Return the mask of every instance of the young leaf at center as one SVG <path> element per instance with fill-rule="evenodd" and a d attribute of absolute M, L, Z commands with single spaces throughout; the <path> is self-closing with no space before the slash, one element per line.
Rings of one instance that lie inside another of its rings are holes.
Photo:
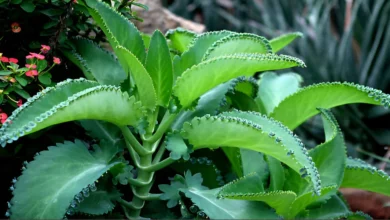
<path fill-rule="evenodd" d="M 147 55 L 145 67 L 153 81 L 153 84 L 156 91 L 157 99 L 157 104 L 165 107 L 168 106 L 171 93 L 172 89 L 173 79 L 173 70 L 172 63 L 168 46 L 166 40 L 164 36 L 161 32 L 157 30 L 152 36 L 148 53 Z"/>

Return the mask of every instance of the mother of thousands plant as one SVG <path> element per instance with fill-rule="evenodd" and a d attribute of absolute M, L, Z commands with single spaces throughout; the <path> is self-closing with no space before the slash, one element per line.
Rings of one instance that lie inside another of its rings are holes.
<path fill-rule="evenodd" d="M 6 215 L 12 218 L 61 218 L 75 214 L 101 215 L 111 212 L 118 204 L 128 219 L 151 216 L 145 204 L 155 204 L 153 200 L 168 200 L 167 207 L 172 208 L 179 204 L 182 218 L 200 217 L 217 219 L 282 218 L 369 218 L 366 214 L 352 212 L 337 190 L 341 187 L 357 188 L 390 195 L 389 176 L 360 160 L 348 158 L 342 134 L 329 108 L 352 103 L 363 103 L 390 106 L 390 96 L 374 89 L 349 83 L 324 83 L 300 88 L 301 77 L 292 73 L 280 75 L 270 72 L 263 73 L 258 81 L 251 78 L 256 72 L 306 66 L 300 59 L 275 53 L 296 38 L 298 34 L 288 34 L 269 41 L 257 35 L 225 31 L 196 34 L 180 29 L 169 31 L 165 36 L 157 31 L 149 38 L 141 35 L 134 26 L 105 3 L 94 0 L 85 0 L 84 4 L 111 44 L 116 57 L 88 40 L 80 38 L 73 39 L 73 49 L 62 52 L 82 69 L 87 79 L 67 80 L 40 92 L 14 111 L 0 129 L 0 142 L 3 146 L 18 140 L 18 138 L 60 123 L 77 120 L 98 143 L 89 146 L 81 140 L 66 141 L 37 154 L 33 161 L 24 163 L 22 175 L 12 181 L 13 196 Z M 292 130 L 316 114 L 321 114 L 325 133 L 325 142 L 308 151 Z M 176 175 L 169 184 L 158 184 L 161 194 L 153 193 L 157 172 L 169 166 L 185 176 Z M 230 171 L 238 178 L 228 183 L 224 182 L 234 179 L 220 173 Z M 160 217 L 172 217 L 165 209 L 161 209 Z"/>

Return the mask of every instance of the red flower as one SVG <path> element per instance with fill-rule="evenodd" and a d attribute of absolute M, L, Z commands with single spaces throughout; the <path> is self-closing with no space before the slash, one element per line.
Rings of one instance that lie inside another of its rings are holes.
<path fill-rule="evenodd" d="M 36 70 L 30 70 L 25 73 L 26 76 L 34 78 L 34 76 L 37 76 L 38 75 L 38 71 Z"/>
<path fill-rule="evenodd" d="M 28 55 L 27 54 L 26 59 L 33 59 L 35 57 L 32 55 Z"/>
<path fill-rule="evenodd" d="M 61 62 L 61 60 L 59 58 L 55 57 L 53 57 L 53 62 L 56 64 L 60 64 Z"/>
<path fill-rule="evenodd" d="M 18 108 L 19 107 L 22 106 L 23 102 L 22 103 L 22 99 L 19 99 L 17 103 Z"/>
<path fill-rule="evenodd" d="M 46 53 L 50 50 L 50 46 L 45 45 L 41 45 L 41 51 L 42 53 Z"/>
<path fill-rule="evenodd" d="M 20 23 L 14 22 L 11 24 L 11 29 L 13 33 L 19 33 L 21 30 L 21 28 L 19 24 Z"/>
<path fill-rule="evenodd" d="M 15 58 L 9 58 L 9 62 L 12 63 L 13 63 L 17 64 L 18 62 L 19 61 Z"/>
<path fill-rule="evenodd" d="M 9 62 L 9 59 L 6 57 L 2 56 L 1 58 L 1 62 L 6 62 L 4 63 Z"/>
<path fill-rule="evenodd" d="M 2 124 L 7 120 L 8 116 L 6 113 L 0 113 L 0 121 Z"/>
<path fill-rule="evenodd" d="M 35 57 L 36 58 L 40 60 L 44 60 L 45 58 L 45 56 L 40 54 L 30 52 L 30 55 L 26 56 L 27 59 L 30 59 Z"/>
<path fill-rule="evenodd" d="M 30 69 L 36 69 L 37 65 L 36 67 L 36 64 L 26 64 L 25 66 Z"/>

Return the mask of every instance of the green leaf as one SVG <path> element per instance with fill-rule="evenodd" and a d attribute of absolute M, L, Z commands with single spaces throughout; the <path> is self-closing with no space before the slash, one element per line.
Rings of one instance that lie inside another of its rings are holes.
<path fill-rule="evenodd" d="M 240 91 L 250 96 L 257 94 L 258 86 L 256 82 L 251 78 L 242 77 L 238 77 L 227 82 L 219 85 L 210 90 L 200 97 L 197 105 L 194 110 L 189 110 L 181 112 L 172 126 L 173 129 L 180 129 L 185 121 L 190 120 L 196 116 L 200 117 L 206 114 L 214 115 L 220 112 L 225 108 L 228 108 L 228 104 L 226 98 L 227 94 L 234 93 Z"/>
<path fill-rule="evenodd" d="M 122 185 L 127 185 L 129 183 L 128 180 L 129 178 L 133 178 L 133 173 L 131 171 L 133 170 L 133 166 L 129 165 L 126 165 L 120 172 L 113 176 L 115 177 L 112 179 L 113 184 L 116 185 L 118 184 L 118 182 Z"/>
<path fill-rule="evenodd" d="M 11 0 L 11 3 L 14 4 L 19 4 L 23 1 L 21 0 Z"/>
<path fill-rule="evenodd" d="M 190 154 L 192 151 L 186 144 L 180 135 L 180 134 L 176 133 L 178 134 L 169 134 L 167 137 L 166 145 L 166 149 L 170 151 L 170 157 L 175 160 L 182 158 L 185 160 L 187 160 L 190 158 Z"/>
<path fill-rule="evenodd" d="M 51 9 L 40 10 L 40 13 L 44 14 L 50 17 L 53 16 L 58 16 L 64 13 L 66 11 L 63 9 L 53 8 L 49 8 Z"/>
<path fill-rule="evenodd" d="M 43 84 L 45 85 L 49 85 L 53 82 L 51 81 L 52 75 L 50 73 L 46 73 L 38 76 L 38 80 Z"/>
<path fill-rule="evenodd" d="M 55 87 L 49 87 L 28 100 L 24 105 L 14 111 L 5 124 L 1 127 L 0 143 L 4 146 L 6 142 L 11 143 L 20 137 L 37 131 L 55 124 L 76 120 L 87 119 L 104 120 L 119 125 L 131 125 L 135 126 L 144 113 L 140 103 L 136 101 L 134 97 L 129 97 L 127 93 L 122 93 L 119 87 L 111 86 L 96 86 L 96 82 L 81 79 L 77 80 L 68 80 L 59 84 Z M 11 125 L 8 121 L 12 121 Z"/>
<path fill-rule="evenodd" d="M 336 120 L 329 110 L 319 109 L 323 121 L 326 141 L 324 143 L 317 146 L 308 153 L 312 158 L 319 172 L 319 178 L 323 187 L 321 196 L 315 200 L 325 200 L 329 198 L 330 194 L 334 194 L 340 186 L 343 178 L 346 161 L 346 147 L 343 136 L 339 128 Z M 293 172 L 289 172 L 284 189 L 295 191 L 298 195 L 298 197 L 294 203 L 290 213 L 292 217 L 309 205 L 314 201 L 311 195 L 314 193 L 309 184 L 301 180 L 300 176 Z"/>
<path fill-rule="evenodd" d="M 302 168 L 307 168 L 307 178 L 305 180 L 310 181 L 316 192 L 319 192 L 321 187 L 319 182 L 316 178 L 317 171 L 301 141 L 297 137 L 293 136 L 292 132 L 278 122 L 261 115 L 253 113 L 236 111 L 229 113 L 225 113 L 221 116 L 208 116 L 193 119 L 190 123 L 185 123 L 182 132 L 182 136 L 188 140 L 195 150 L 202 148 L 217 148 L 221 146 L 228 147 L 238 147 L 261 152 L 265 154 L 270 155 L 283 162 L 294 170 L 299 173 Z M 241 137 L 233 139 L 226 137 Z"/>
<path fill-rule="evenodd" d="M 99 160 L 91 155 L 85 145 L 81 141 L 77 140 L 74 142 L 67 142 L 52 147 L 36 156 L 34 161 L 28 163 L 25 170 L 14 185 L 15 189 L 13 193 L 14 196 L 11 201 L 12 206 L 11 208 L 12 218 L 17 219 L 25 218 L 42 219 L 58 219 L 63 218 L 75 195 L 91 184 L 95 181 L 113 166 L 120 164 L 119 162 L 112 162 Z"/>
<path fill-rule="evenodd" d="M 261 183 L 266 183 L 268 179 L 269 175 L 269 172 L 268 167 L 263 154 L 252 150 L 244 149 L 240 149 L 239 153 L 243 172 L 243 175 L 247 175 L 251 173 L 256 173 L 260 176 L 261 180 Z"/>
<path fill-rule="evenodd" d="M 308 216 L 306 216 L 306 218 L 311 219 L 339 219 L 345 217 L 347 217 L 351 212 L 344 202 L 343 202 L 341 198 L 336 195 L 333 195 L 326 203 L 317 208 L 308 210 Z"/>
<path fill-rule="evenodd" d="M 38 60 L 37 65 L 37 70 L 38 72 L 42 72 L 47 66 L 47 61 L 45 60 Z"/>
<path fill-rule="evenodd" d="M 270 156 L 265 155 L 266 160 L 270 171 L 270 177 L 271 175 L 270 181 L 269 190 L 272 191 L 282 190 L 284 185 L 285 179 L 285 172 L 283 167 L 280 161 Z"/>
<path fill-rule="evenodd" d="M 191 43 L 194 39 L 196 36 L 196 34 L 195 33 L 184 29 L 180 27 L 177 28 L 168 30 L 166 34 L 166 38 L 170 40 L 173 49 L 174 49 L 182 53 L 187 50 L 188 50 Z"/>
<path fill-rule="evenodd" d="M 287 97 L 282 101 L 279 104 L 273 111 L 270 116 L 278 120 L 291 129 L 294 129 L 309 118 L 319 113 L 319 111 L 315 108 L 323 108 L 327 109 L 345 104 L 360 103 L 379 105 L 390 106 L 390 96 L 378 90 L 364 86 L 352 84 L 353 83 L 344 83 L 335 82 L 331 83 L 322 83 L 313 85 L 306 87 Z"/>
<path fill-rule="evenodd" d="M 227 200 L 217 199 L 217 195 L 220 190 L 220 188 L 209 190 L 202 190 L 194 188 L 189 188 L 191 189 L 181 190 L 185 193 L 186 197 L 190 198 L 192 202 L 202 210 L 211 219 L 274 219 L 278 218 L 274 211 L 268 207 L 264 204 L 256 202 L 249 201 L 233 200 Z"/>
<path fill-rule="evenodd" d="M 267 115 L 273 111 L 275 107 L 279 105 L 280 102 L 288 96 L 298 91 L 303 80 L 301 76 L 295 73 L 286 73 L 279 75 L 273 72 L 266 72 L 260 75 L 260 80 L 258 81 L 259 89 L 257 96 L 256 101 L 261 108 L 263 113 Z"/>
<path fill-rule="evenodd" d="M 113 54 L 105 50 L 92 41 L 87 39 L 80 38 L 76 38 L 72 40 L 72 42 L 76 49 L 77 54 L 79 54 L 84 62 L 82 63 L 84 66 L 83 70 L 87 69 L 100 84 L 113 85 L 118 85 L 126 79 L 127 74 L 116 59 Z"/>
<path fill-rule="evenodd" d="M 233 33 L 229 31 L 218 31 L 214 32 L 209 32 L 201 34 L 194 38 L 188 47 L 189 49 L 183 53 L 181 57 L 177 56 L 173 61 L 174 69 L 174 78 L 176 78 L 182 74 L 186 70 L 192 66 L 200 63 L 204 55 L 209 47 L 216 41 Z"/>
<path fill-rule="evenodd" d="M 115 202 L 119 197 L 120 199 L 121 194 L 119 191 L 115 190 L 109 191 L 102 190 L 98 190 L 94 192 L 91 192 L 89 196 L 84 199 L 77 207 L 75 211 L 91 215 L 100 215 L 107 214 L 113 210 L 115 206 Z"/>
<path fill-rule="evenodd" d="M 135 55 L 130 52 L 126 48 L 119 46 L 117 49 L 117 53 L 118 57 L 122 57 L 121 62 L 126 72 L 130 72 L 132 77 L 133 77 L 136 84 L 138 93 L 143 106 L 151 110 L 155 110 L 157 99 L 156 95 L 156 91 L 153 85 L 153 81 L 151 77 L 145 68 Z"/>
<path fill-rule="evenodd" d="M 53 27 L 57 25 L 57 24 L 60 22 L 56 20 L 52 20 L 52 21 L 45 23 L 43 26 L 44 29 L 48 29 Z M 38 49 L 40 46 L 39 44 L 39 46 Z"/>
<path fill-rule="evenodd" d="M 100 140 L 105 140 L 109 142 L 113 145 L 117 144 L 121 139 L 122 134 L 120 129 L 116 126 L 113 124 L 104 121 L 92 120 L 81 120 L 80 123 L 83 128 L 87 131 L 89 136 L 93 138 L 96 138 Z"/>
<path fill-rule="evenodd" d="M 157 104 L 166 107 L 168 106 L 172 90 L 173 80 L 173 71 L 172 62 L 170 57 L 169 50 L 166 40 L 164 36 L 160 31 L 156 30 L 152 36 L 149 49 L 147 56 L 145 65 L 146 69 L 153 81 L 154 88 L 156 89 L 157 100 Z"/>
<path fill-rule="evenodd" d="M 125 48 L 137 57 L 138 61 L 139 59 L 142 64 L 144 62 L 146 53 L 145 52 L 145 47 L 140 33 L 134 25 L 126 18 L 116 11 L 106 3 L 96 0 L 87 0 L 88 10 L 95 21 L 103 31 L 115 52 L 117 52 L 117 47 L 121 46 Z M 121 62 L 125 62 L 125 60 L 120 60 Z M 118 60 L 122 58 L 118 56 Z"/>
<path fill-rule="evenodd" d="M 267 39 L 263 37 L 254 34 L 244 33 L 239 33 L 237 34 L 232 34 L 221 39 L 212 44 L 208 49 L 203 57 L 202 61 L 208 60 L 220 56 L 224 56 L 237 53 L 272 53 L 271 47 Z"/>
<path fill-rule="evenodd" d="M 264 192 L 264 189 L 258 187 L 260 181 L 261 181 L 258 175 L 251 174 L 239 179 L 232 182 L 222 187 L 222 188 L 218 195 L 222 198 L 240 200 L 257 201 L 261 201 L 266 203 L 270 206 L 275 209 L 277 214 L 284 216 L 290 211 L 290 207 L 296 197 L 295 193 L 291 191 L 278 191 Z"/>
<path fill-rule="evenodd" d="M 184 107 L 188 107 L 193 101 L 209 90 L 218 85 L 234 78 L 241 76 L 252 76 L 255 72 L 260 71 L 280 69 L 288 68 L 296 66 L 304 66 L 304 63 L 298 59 L 289 56 L 268 54 L 265 55 L 261 54 L 236 54 L 234 55 L 225 56 L 205 61 L 185 71 L 177 80 L 173 90 L 174 95 L 180 100 L 180 104 Z"/>
<path fill-rule="evenodd" d="M 282 49 L 288 45 L 294 40 L 298 37 L 302 37 L 304 35 L 300 32 L 295 32 L 291 33 L 288 33 L 275 38 L 271 40 L 270 39 L 271 48 L 272 46 L 272 51 L 275 53 Z"/>
<path fill-rule="evenodd" d="M 1 70 L 0 73 L 0 75 L 4 76 L 12 74 L 14 72 L 7 70 Z"/>
<path fill-rule="evenodd" d="M 33 12 L 34 11 L 36 6 L 34 6 L 36 5 L 31 2 L 33 1 L 23 1 L 20 5 L 21 8 L 25 11 L 29 13 Z"/>
<path fill-rule="evenodd" d="M 390 196 L 390 189 L 389 185 L 390 177 L 385 171 L 379 170 L 367 163 L 361 160 L 357 159 L 348 158 L 345 170 L 344 177 L 341 187 L 348 188 L 356 188 L 373 192 L 380 193 L 385 195 Z"/>
<path fill-rule="evenodd" d="M 22 86 L 26 86 L 28 83 L 28 81 L 22 76 L 15 76 L 15 78 Z"/>
<path fill-rule="evenodd" d="M 145 48 L 148 49 L 150 45 L 151 37 L 150 35 L 143 33 L 141 33 L 142 38 L 145 45 Z"/>
<path fill-rule="evenodd" d="M 158 186 L 159 188 L 163 193 L 160 198 L 163 200 L 168 200 L 167 207 L 170 208 L 175 207 L 178 203 L 179 198 L 180 200 L 180 195 L 179 193 L 181 189 L 193 188 L 195 189 L 204 190 L 208 188 L 203 186 L 202 185 L 203 180 L 201 174 L 197 173 L 197 174 L 192 175 L 190 171 L 186 171 L 184 177 L 180 175 L 175 175 L 174 179 L 172 180 L 170 185 L 165 184 L 161 184 Z"/>
<path fill-rule="evenodd" d="M 27 99 L 31 97 L 29 93 L 22 89 L 15 89 L 14 92 L 17 93 L 17 94 L 25 99 Z"/>
<path fill-rule="evenodd" d="M 86 61 L 82 58 L 80 54 L 79 54 L 75 51 L 74 50 L 72 51 L 64 49 L 59 50 L 73 63 L 78 67 L 79 67 L 82 72 L 84 73 L 85 77 L 89 80 L 96 80 L 91 72 L 92 71 L 87 65 Z"/>

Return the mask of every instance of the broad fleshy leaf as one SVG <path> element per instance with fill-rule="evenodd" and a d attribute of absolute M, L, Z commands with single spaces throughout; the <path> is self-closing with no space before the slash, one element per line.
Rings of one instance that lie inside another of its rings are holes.
<path fill-rule="evenodd" d="M 269 115 L 273 110 L 277 106 L 278 106 L 281 101 L 288 96 L 298 91 L 303 80 L 301 76 L 295 73 L 285 73 L 278 75 L 273 72 L 266 72 L 261 74 L 258 82 L 259 86 L 259 90 L 256 99 L 256 101 L 261 110 L 262 113 Z"/>
<path fill-rule="evenodd" d="M 88 10 L 94 20 L 99 26 L 102 30 L 110 43 L 115 52 L 117 52 L 117 47 L 120 46 L 124 47 L 132 53 L 143 63 L 146 55 L 144 43 L 141 35 L 133 23 L 116 11 L 106 3 L 96 0 L 86 0 L 87 5 L 89 6 Z M 122 63 L 126 60 L 121 60 Z M 118 56 L 119 59 L 123 59 L 122 58 Z"/>
<path fill-rule="evenodd" d="M 214 58 L 203 62 L 186 70 L 177 80 L 172 92 L 179 99 L 180 103 L 183 107 L 188 107 L 192 102 L 211 89 L 220 84 L 237 77 L 242 76 L 252 76 L 255 72 L 288 68 L 296 66 L 304 66 L 304 63 L 300 60 L 289 56 L 269 54 L 248 54 L 245 53 L 241 54 L 236 54 Z"/>
<path fill-rule="evenodd" d="M 188 139 L 189 143 L 193 145 L 194 150 L 202 148 L 217 148 L 221 146 L 226 147 L 237 147 L 257 151 L 274 157 L 283 162 L 297 172 L 305 168 L 306 170 L 304 178 L 311 183 L 315 191 L 319 193 L 321 186 L 316 177 L 318 172 L 302 143 L 297 137 L 293 136 L 292 132 L 278 122 L 259 114 L 254 113 L 234 111 L 230 113 L 225 113 L 221 116 L 207 116 L 193 119 L 190 123 L 185 123 L 183 127 L 182 134 L 184 138 Z"/>
<path fill-rule="evenodd" d="M 239 200 L 229 200 L 217 199 L 218 192 L 220 191 L 220 188 L 209 190 L 202 190 L 194 188 L 189 188 L 191 189 L 182 190 L 185 194 L 186 197 L 190 198 L 193 203 L 197 206 L 211 219 L 275 219 L 279 216 L 271 209 L 264 204 L 256 202 Z"/>
<path fill-rule="evenodd" d="M 173 49 L 174 49 L 182 53 L 187 50 L 188 50 L 191 43 L 196 36 L 197 36 L 196 33 L 186 30 L 180 27 L 179 27 L 175 29 L 168 30 L 166 34 L 166 38 L 170 40 Z"/>
<path fill-rule="evenodd" d="M 389 185 L 390 181 L 390 177 L 385 171 L 379 170 L 373 166 L 363 161 L 358 159 L 348 158 L 345 170 L 344 177 L 341 187 L 350 188 L 356 188 L 369 191 L 380 193 L 385 195 L 390 196 L 390 189 Z"/>
<path fill-rule="evenodd" d="M 202 61 L 208 60 L 220 56 L 224 56 L 232 54 L 241 53 L 258 53 L 263 54 L 268 53 L 272 53 L 271 47 L 267 39 L 263 37 L 254 34 L 244 33 L 238 33 L 236 34 L 232 34 L 221 39 L 213 43 L 208 49 L 203 57 Z"/>
<path fill-rule="evenodd" d="M 14 186 L 13 197 L 11 201 L 11 218 L 16 219 L 58 219 L 63 218 L 76 194 L 78 194 L 84 189 L 89 190 L 88 185 L 92 184 L 113 166 L 122 164 L 121 162 L 115 161 L 105 161 L 92 155 L 81 141 L 77 140 L 74 142 L 67 142 L 50 147 L 46 151 L 42 151 L 33 161 L 27 164 L 26 168 L 18 179 Z"/>
<path fill-rule="evenodd" d="M 153 81 L 153 84 L 156 91 L 157 99 L 157 104 L 166 107 L 169 103 L 170 98 L 173 84 L 173 71 L 172 62 L 170 57 L 169 50 L 166 40 L 164 36 L 161 32 L 157 30 L 152 36 L 147 56 L 145 65 L 146 69 Z"/>
<path fill-rule="evenodd" d="M 288 45 L 294 40 L 298 37 L 302 37 L 304 35 L 300 32 L 295 32 L 291 33 L 287 33 L 272 39 L 270 42 L 272 49 L 273 52 L 275 53 L 282 49 Z"/>
<path fill-rule="evenodd" d="M 112 211 L 115 207 L 115 202 L 119 197 L 120 199 L 121 194 L 119 191 L 115 190 L 110 191 L 102 190 L 98 190 L 93 192 L 92 193 L 91 191 L 89 196 L 85 198 L 84 199 L 77 207 L 74 211 L 79 212 L 86 214 L 93 215 L 100 215 L 107 214 Z"/>
<path fill-rule="evenodd" d="M 263 188 L 258 187 L 260 182 L 260 177 L 255 174 L 249 174 L 222 187 L 221 191 L 217 195 L 223 198 L 239 200 L 256 201 L 261 201 L 267 203 L 271 207 L 275 209 L 277 214 L 284 216 L 290 211 L 290 207 L 296 197 L 295 193 L 291 191 L 275 191 L 265 192 Z"/>
<path fill-rule="evenodd" d="M 176 78 L 182 74 L 185 70 L 196 64 L 200 63 L 205 53 L 210 46 L 216 41 L 233 33 L 229 31 L 217 31 L 213 32 L 209 32 L 201 34 L 194 38 L 188 47 L 189 49 L 184 52 L 181 56 L 176 56 L 173 61 L 174 69 L 174 77 Z"/>
<path fill-rule="evenodd" d="M 88 70 L 89 74 L 93 75 L 93 76 L 100 84 L 111 85 L 118 85 L 126 79 L 127 75 L 119 63 L 116 59 L 113 54 L 105 50 L 92 41 L 87 39 L 80 38 L 76 38 L 72 40 L 72 42 L 76 49 L 76 53 L 80 55 L 83 61 L 84 68 L 80 68 L 83 70 Z"/>
<path fill-rule="evenodd" d="M 335 118 L 330 111 L 323 109 L 319 109 L 323 120 L 326 141 L 322 144 L 309 151 L 309 154 L 312 158 L 320 174 L 316 177 L 321 182 L 323 189 L 320 197 L 316 196 L 316 200 L 325 200 L 329 198 L 330 194 L 334 194 L 339 187 L 343 178 L 346 161 L 346 147 L 343 136 Z M 294 203 L 290 212 L 291 216 L 295 216 L 300 211 L 309 205 L 314 201 L 311 195 L 314 193 L 309 184 L 301 180 L 300 176 L 293 172 L 289 172 L 284 188 L 287 190 L 291 190 L 297 193 L 298 197 Z"/>
<path fill-rule="evenodd" d="M 129 97 L 127 93 L 122 93 L 119 87 L 102 85 L 98 86 L 93 82 L 82 80 L 70 80 L 60 83 L 55 87 L 49 87 L 32 97 L 30 100 L 14 111 L 0 130 L 0 141 L 3 145 L 14 142 L 20 137 L 37 131 L 56 124 L 77 120 L 86 119 L 104 120 L 117 125 L 137 125 L 139 120 L 144 114 L 141 103 L 136 101 L 134 97 Z"/>
<path fill-rule="evenodd" d="M 350 83 L 344 83 L 335 82 L 331 83 L 320 83 L 306 87 L 287 97 L 278 104 L 274 109 L 270 116 L 278 120 L 291 129 L 294 129 L 311 117 L 319 113 L 318 108 L 323 108 L 327 109 L 346 104 L 361 103 L 387 106 L 390 106 L 390 96 L 378 90 L 364 86 Z"/>
<path fill-rule="evenodd" d="M 149 109 L 153 111 L 156 106 L 157 100 L 156 90 L 154 87 L 152 78 L 143 65 L 137 58 L 137 57 L 128 50 L 121 46 L 117 46 L 117 53 L 118 57 L 124 58 L 121 61 L 122 65 L 125 69 L 126 72 L 130 72 L 133 79 L 134 79 L 137 89 L 138 94 L 143 105 L 144 106 Z"/>

